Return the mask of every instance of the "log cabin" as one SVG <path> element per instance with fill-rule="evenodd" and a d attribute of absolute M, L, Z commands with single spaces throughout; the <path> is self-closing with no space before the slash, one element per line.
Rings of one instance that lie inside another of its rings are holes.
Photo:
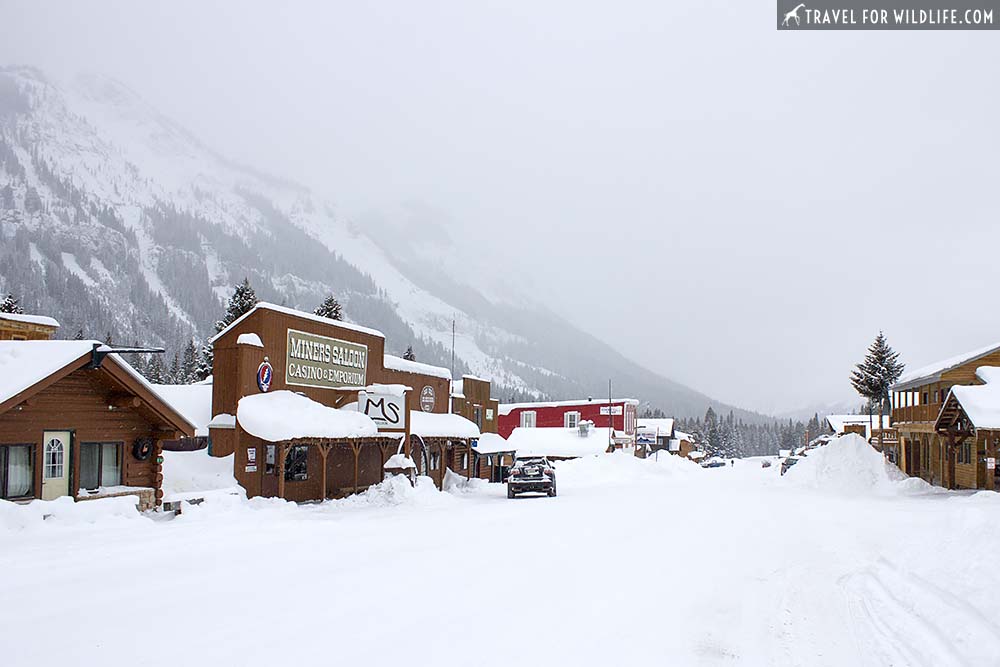
<path fill-rule="evenodd" d="M 194 434 L 195 427 L 159 395 L 150 384 L 110 347 L 96 341 L 0 341 L 0 499 L 15 501 L 50 500 L 66 495 L 82 501 L 113 496 L 137 496 L 140 510 L 154 509 L 162 500 L 162 442 Z"/>
<path fill-rule="evenodd" d="M 34 340 L 51 340 L 60 324 L 52 318 L 44 316 L 7 313 L 0 313 L 0 341 L 7 340 L 19 341 Z"/>
<path fill-rule="evenodd" d="M 955 388 L 985 384 L 977 374 L 978 367 L 1000 366 L 1000 343 L 985 347 L 908 372 L 893 386 L 891 394 L 892 410 L 891 415 L 892 427 L 898 435 L 898 441 L 886 450 L 886 454 L 908 475 L 920 477 L 930 483 L 951 489 L 964 488 L 983 488 L 985 477 L 976 470 L 978 465 L 986 466 L 985 455 L 977 448 L 975 456 L 967 451 L 972 442 L 986 443 L 963 424 L 957 429 L 957 420 L 962 418 L 957 397 L 946 414 L 943 410 Z M 972 463 L 978 457 L 985 460 Z M 977 439 L 969 440 L 974 434 Z"/>

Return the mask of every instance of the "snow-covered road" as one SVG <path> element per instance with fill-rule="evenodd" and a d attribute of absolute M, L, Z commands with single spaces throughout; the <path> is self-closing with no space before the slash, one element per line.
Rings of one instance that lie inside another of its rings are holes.
<path fill-rule="evenodd" d="M 846 490 L 813 482 L 805 465 L 798 479 L 752 460 L 709 471 L 670 457 L 656 462 L 615 455 L 559 464 L 559 497 L 507 500 L 499 484 L 448 493 L 392 488 L 372 497 L 301 507 L 272 501 L 202 505 L 169 522 L 114 517 L 82 525 L 50 520 L 21 530 L 0 528 L 0 632 L 4 667 L 52 665 L 268 665 L 317 664 L 516 665 L 1000 665 L 1000 636 L 998 495 L 933 493 L 909 483 Z"/>

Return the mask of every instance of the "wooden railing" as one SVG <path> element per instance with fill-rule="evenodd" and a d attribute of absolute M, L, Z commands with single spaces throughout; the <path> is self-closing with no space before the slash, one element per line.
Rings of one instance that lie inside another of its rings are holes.
<path fill-rule="evenodd" d="M 933 404 L 931 405 L 924 405 L 896 408 L 891 411 L 892 424 L 900 422 L 931 422 L 935 421 L 940 410 L 940 405 Z"/>

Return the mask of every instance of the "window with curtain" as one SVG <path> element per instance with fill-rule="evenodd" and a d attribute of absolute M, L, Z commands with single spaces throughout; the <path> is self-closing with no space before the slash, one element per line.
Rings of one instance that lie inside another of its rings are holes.
<path fill-rule="evenodd" d="M 32 449 L 31 445 L 5 445 L 0 447 L 0 498 L 13 499 L 33 496 L 33 484 L 34 478 Z"/>
<path fill-rule="evenodd" d="M 98 443 L 90 442 L 81 444 L 80 451 L 80 488 L 91 489 L 120 485 L 122 477 L 121 472 L 121 443 Z"/>

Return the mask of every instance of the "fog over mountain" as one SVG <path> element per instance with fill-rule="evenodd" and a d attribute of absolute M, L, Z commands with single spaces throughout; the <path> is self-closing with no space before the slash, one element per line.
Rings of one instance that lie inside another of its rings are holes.
<path fill-rule="evenodd" d="M 911 367 L 1000 339 L 1000 312 L 990 307 L 1000 267 L 969 254 L 1000 240 L 993 194 L 999 138 L 991 132 L 999 95 L 982 68 L 1000 57 L 1000 47 L 989 33 L 774 33 L 774 4 L 624 2 L 611 6 L 563 2 L 501 3 L 266 3 L 33 3 L 0 1 L 0 25 L 17 26 L 0 41 L 0 64 L 37 66 L 51 81 L 71 81 L 80 70 L 124 83 L 180 136 L 198 136 L 195 156 L 128 155 L 123 158 L 184 211 L 190 202 L 174 199 L 174 178 L 204 176 L 214 197 L 255 180 L 248 194 L 227 194 L 197 214 L 261 253 L 268 243 L 251 238 L 272 204 L 284 221 L 327 240 L 311 249 L 335 253 L 373 282 L 353 287 L 356 317 L 385 290 L 405 309 L 398 287 L 409 283 L 437 299 L 436 324 L 422 332 L 402 309 L 398 319 L 441 344 L 451 309 L 465 313 L 465 330 L 490 329 L 481 347 L 523 336 L 569 326 L 553 357 L 524 359 L 541 374 L 583 333 L 654 377 L 668 377 L 722 402 L 779 415 L 853 400 L 846 375 L 880 328 Z M 274 257 L 277 267 L 258 277 L 272 297 L 306 304 L 332 282 L 289 257 Z M 602 386 L 608 367 L 582 362 L 594 354 L 582 343 L 567 362 Z M 244 261 L 223 256 L 211 284 L 215 295 Z M 978 313 L 965 327 L 948 326 L 944 310 Z M 131 152 L 133 138 L 99 130 L 99 139 Z M 556 321 L 517 315 L 543 307 Z M 166 258 L 156 274 L 187 265 Z M 295 209 L 301 189 L 315 209 Z"/>

